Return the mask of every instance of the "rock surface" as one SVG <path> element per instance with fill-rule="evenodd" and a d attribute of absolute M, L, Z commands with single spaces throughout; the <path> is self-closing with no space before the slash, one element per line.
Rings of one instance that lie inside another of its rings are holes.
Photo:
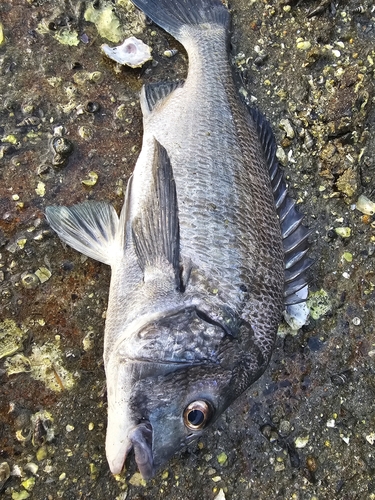
<path fill-rule="evenodd" d="M 316 260 L 311 289 L 314 318 L 294 337 L 287 329 L 279 339 L 267 373 L 225 413 L 201 441 L 171 460 L 168 467 L 147 484 L 138 476 L 132 459 L 121 479 L 110 476 L 104 452 L 106 417 L 105 379 L 102 361 L 103 333 L 110 269 L 63 247 L 44 220 L 44 207 L 51 204 L 70 204 L 87 199 L 106 200 L 121 208 L 124 188 L 140 150 L 142 130 L 139 94 L 142 83 L 184 78 L 187 65 L 185 52 L 169 35 L 152 25 L 144 25 L 128 0 L 95 2 L 100 14 L 93 13 L 90 2 L 2 0 L 0 7 L 0 298 L 0 327 L 18 336 L 12 344 L 16 350 L 0 359 L 0 463 L 5 464 L 0 479 L 1 498 L 72 499 L 252 499 L 375 498 L 375 420 L 374 403 L 375 331 L 375 218 L 354 208 L 361 193 L 375 202 L 375 106 L 374 102 L 375 40 L 375 11 L 370 2 L 335 2 L 270 0 L 263 2 L 232 0 L 233 24 L 232 57 L 239 90 L 250 102 L 255 102 L 270 120 L 284 154 L 286 172 L 293 196 L 300 201 L 308 224 L 312 229 L 312 255 Z M 154 60 L 140 69 L 118 68 L 100 53 L 101 44 L 135 35 L 152 47 Z M 343 237 L 334 228 L 350 228 L 349 237 Z M 179 49 L 173 59 L 162 55 L 169 50 Z"/>

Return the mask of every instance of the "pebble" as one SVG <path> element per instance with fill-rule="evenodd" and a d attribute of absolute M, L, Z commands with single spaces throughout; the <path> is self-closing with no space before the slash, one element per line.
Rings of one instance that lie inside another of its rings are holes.
<path fill-rule="evenodd" d="M 39 467 L 38 465 L 32 462 L 30 462 L 26 464 L 24 468 L 29 471 L 34 475 L 36 475 L 37 471 L 38 471 Z"/>
<path fill-rule="evenodd" d="M 307 435 L 308 436 L 297 437 L 295 440 L 295 444 L 296 448 L 301 449 L 299 448 L 304 448 L 307 444 L 309 440 L 309 436 Z"/>
<path fill-rule="evenodd" d="M 7 462 L 4 462 L 0 463 L 0 485 L 6 481 L 10 476 L 10 468 L 8 463 Z"/>
<path fill-rule="evenodd" d="M 348 227 L 336 227 L 335 230 L 336 234 L 343 238 L 349 238 L 351 235 L 351 229 Z"/>
<path fill-rule="evenodd" d="M 214 500 L 226 500 L 225 494 L 223 489 L 222 488 L 218 491 L 220 492 L 214 497 Z"/>
<path fill-rule="evenodd" d="M 142 475 L 138 472 L 137 472 L 133 474 L 133 475 L 129 480 L 129 484 L 133 485 L 134 486 L 144 486 L 146 485 L 146 481 L 142 478 Z"/>
<path fill-rule="evenodd" d="M 349 252 L 344 252 L 342 256 L 343 260 L 344 260 L 349 263 L 353 261 L 353 255 Z"/>
<path fill-rule="evenodd" d="M 289 120 L 287 119 L 282 119 L 279 124 L 279 125 L 286 133 L 286 135 L 289 139 L 293 139 L 295 137 L 295 133 L 293 128 Z"/>
<path fill-rule="evenodd" d="M 297 49 L 300 50 L 309 50 L 311 47 L 311 42 L 307 41 L 301 41 L 297 42 Z"/>
<path fill-rule="evenodd" d="M 83 184 L 90 187 L 95 185 L 97 183 L 98 179 L 98 174 L 95 172 L 91 171 L 88 175 L 89 178 L 84 180 L 82 180 L 82 184 Z"/>
<path fill-rule="evenodd" d="M 39 448 L 36 453 L 36 459 L 39 461 L 41 461 L 47 458 L 48 455 L 47 448 L 46 446 L 43 446 Z"/>
<path fill-rule="evenodd" d="M 217 457 L 217 460 L 220 465 L 222 465 L 226 463 L 228 457 L 227 456 L 225 452 L 220 453 Z"/>
<path fill-rule="evenodd" d="M 21 484 L 25 490 L 30 491 L 34 488 L 35 484 L 35 477 L 31 477 L 21 482 Z"/>
<path fill-rule="evenodd" d="M 44 197 L 45 193 L 45 183 L 44 183 L 40 181 L 35 189 L 36 194 L 41 197 Z"/>
<path fill-rule="evenodd" d="M 356 209 L 366 215 L 374 215 L 375 213 L 375 203 L 374 203 L 368 198 L 364 195 L 360 195 L 356 203 Z"/>
<path fill-rule="evenodd" d="M 49 280 L 52 274 L 46 267 L 40 267 L 35 271 L 35 275 L 39 278 L 40 282 L 43 283 Z"/>
<path fill-rule="evenodd" d="M 288 158 L 284 150 L 284 149 L 279 146 L 276 151 L 276 156 L 280 163 L 284 166 L 286 166 L 288 162 Z"/>

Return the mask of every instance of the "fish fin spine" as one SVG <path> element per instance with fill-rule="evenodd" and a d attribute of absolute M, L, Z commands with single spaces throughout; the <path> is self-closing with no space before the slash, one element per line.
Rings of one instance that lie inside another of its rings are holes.
<path fill-rule="evenodd" d="M 162 101 L 170 95 L 174 90 L 183 86 L 184 81 L 180 80 L 181 81 L 169 82 L 162 82 L 147 84 L 142 88 L 141 102 L 143 114 L 148 114 L 153 111 L 153 110 L 158 103 Z"/>
<path fill-rule="evenodd" d="M 285 268 L 284 305 L 288 305 L 302 302 L 306 300 L 296 293 L 307 285 L 310 281 L 307 273 L 308 269 L 313 265 L 313 260 L 306 256 L 309 248 L 308 239 L 311 231 L 302 225 L 303 215 L 299 211 L 294 200 L 289 197 L 287 187 L 282 169 L 280 167 L 276 157 L 276 143 L 273 132 L 269 123 L 260 112 L 257 108 L 248 107 L 249 111 L 255 125 L 262 147 L 265 158 L 268 165 L 275 205 L 279 218 L 283 243 Z"/>

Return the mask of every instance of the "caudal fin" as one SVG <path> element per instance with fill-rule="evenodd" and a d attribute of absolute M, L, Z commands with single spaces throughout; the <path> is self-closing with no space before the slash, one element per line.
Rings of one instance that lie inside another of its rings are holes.
<path fill-rule="evenodd" d="M 223 4 L 221 0 L 131 0 L 133 4 L 143 11 L 147 16 L 177 39 L 180 40 L 181 28 L 186 25 L 217 24 L 228 28 L 230 19 L 229 13 L 227 9 Z"/>

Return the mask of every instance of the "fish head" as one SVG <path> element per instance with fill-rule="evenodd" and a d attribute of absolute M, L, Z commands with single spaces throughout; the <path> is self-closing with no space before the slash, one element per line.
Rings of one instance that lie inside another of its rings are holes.
<path fill-rule="evenodd" d="M 152 367 L 155 375 L 140 379 L 132 386 L 129 399 L 109 409 L 106 451 L 112 473 L 120 473 L 127 456 L 132 448 L 140 472 L 145 479 L 149 479 L 178 451 L 200 437 L 206 428 L 220 415 L 233 399 L 230 390 L 232 372 L 213 365 L 195 365 L 178 369 L 174 366 L 159 366 L 155 363 Z M 149 371 L 150 366 L 144 371 Z M 122 387 L 123 397 L 125 392 Z"/>
<path fill-rule="evenodd" d="M 204 325 L 205 321 L 192 313 L 184 311 L 184 321 L 173 318 L 174 328 L 170 330 L 169 338 L 165 319 L 158 324 L 159 335 L 149 333 L 155 330 L 155 321 L 148 327 L 149 335 L 137 336 L 138 340 L 147 338 L 154 348 L 153 358 L 140 355 L 147 353 L 150 345 L 137 353 L 138 358 L 129 359 L 121 348 L 116 349 L 115 355 L 107 365 L 108 419 L 106 450 L 108 462 L 113 473 L 120 473 L 127 455 L 133 449 L 138 468 L 145 479 L 149 479 L 177 452 L 185 446 L 200 437 L 204 431 L 226 408 L 239 395 L 232 383 L 236 374 L 235 364 L 238 357 L 233 351 L 234 343 L 219 325 Z M 179 332 L 185 334 L 185 340 L 177 341 Z M 163 342 L 164 347 L 162 351 L 159 342 Z M 191 352 L 191 357 L 186 355 L 187 351 Z M 185 352 L 181 347 L 186 344 Z M 175 344 L 173 352 L 172 338 Z M 192 330 L 195 336 L 193 341 Z"/>

